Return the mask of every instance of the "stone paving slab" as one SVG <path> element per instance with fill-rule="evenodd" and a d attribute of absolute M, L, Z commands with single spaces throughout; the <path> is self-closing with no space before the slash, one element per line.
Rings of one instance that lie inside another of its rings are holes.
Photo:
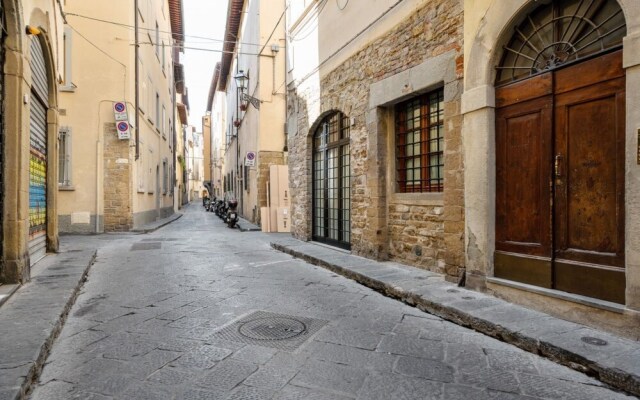
<path fill-rule="evenodd" d="M 341 251 L 287 237 L 272 236 L 270 240 L 273 248 L 352 279 L 387 296 L 398 299 L 421 310 L 517 346 L 527 351 L 540 355 L 594 377 L 611 386 L 640 397 L 640 342 L 622 338 L 575 323 L 563 320 L 513 304 L 486 294 L 465 289 L 445 281 L 443 277 L 432 272 L 388 262 L 381 262 L 347 254 Z M 396 372 L 415 370 L 412 365 L 429 361 L 406 358 L 396 365 Z M 425 358 L 442 350 L 407 347 L 399 352 L 408 356 L 423 352 Z M 399 393 L 386 393 L 382 386 L 379 392 L 372 392 L 368 398 L 392 398 Z M 395 344 L 390 338 L 385 338 L 380 347 L 398 350 L 398 345 L 407 346 L 407 343 Z M 582 341 L 586 337 L 592 337 L 608 342 L 603 347 Z M 446 387 L 445 391 L 461 391 L 459 387 Z M 405 373 L 409 385 L 415 377 Z M 513 365 L 523 365 L 518 361 Z M 434 393 L 442 388 L 434 388 Z M 496 383 L 509 384 L 504 381 Z"/>
<path fill-rule="evenodd" d="M 95 249 L 86 249 L 79 243 L 74 243 L 74 236 L 64 236 L 60 254 L 49 254 L 32 268 L 32 280 L 19 288 L 0 308 L 0 399 L 14 400 L 23 398 L 33 382 L 38 376 L 53 343 L 60 331 L 68 313 L 76 298 L 80 287 L 86 278 L 89 268 L 96 258 Z"/>

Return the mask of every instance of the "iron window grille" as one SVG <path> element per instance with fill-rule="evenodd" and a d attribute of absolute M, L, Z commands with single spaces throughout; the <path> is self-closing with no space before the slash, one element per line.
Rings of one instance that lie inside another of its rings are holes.
<path fill-rule="evenodd" d="M 400 103 L 396 107 L 396 141 L 397 175 L 398 188 L 401 193 L 420 192 L 442 192 L 444 185 L 444 108 L 444 92 L 442 88 Z"/>
<path fill-rule="evenodd" d="M 350 222 L 350 196 L 351 192 L 350 175 L 350 130 L 349 118 L 341 113 L 337 112 L 324 118 L 315 132 L 313 138 L 313 236 L 313 240 L 322 242 L 350 250 L 351 229 Z"/>

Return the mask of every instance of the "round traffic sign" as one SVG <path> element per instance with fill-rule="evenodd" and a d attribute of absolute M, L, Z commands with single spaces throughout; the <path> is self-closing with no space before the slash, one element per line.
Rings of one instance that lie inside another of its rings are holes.
<path fill-rule="evenodd" d="M 118 131 L 123 132 L 127 131 L 129 129 L 129 125 L 127 122 L 123 121 L 122 121 L 118 123 L 117 126 Z"/>
<path fill-rule="evenodd" d="M 252 161 L 253 160 L 255 159 L 255 153 L 253 152 L 248 152 L 246 156 L 248 160 Z"/>
<path fill-rule="evenodd" d="M 114 105 L 114 109 L 115 111 L 120 113 L 125 111 L 126 109 L 126 107 L 124 103 L 122 102 L 116 102 Z"/>

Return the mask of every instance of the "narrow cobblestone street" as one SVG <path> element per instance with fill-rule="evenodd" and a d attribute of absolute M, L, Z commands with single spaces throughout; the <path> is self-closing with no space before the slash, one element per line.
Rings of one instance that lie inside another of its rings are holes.
<path fill-rule="evenodd" d="M 271 249 L 268 234 L 228 229 L 217 217 L 194 202 L 181 219 L 149 235 L 115 234 L 78 238 L 84 243 L 93 242 L 98 249 L 97 259 L 42 372 L 31 400 L 74 399 L 360 399 L 364 400 L 429 399 L 627 399 L 632 397 L 607 389 L 597 380 L 519 349 L 422 312 L 333 273 Z"/>

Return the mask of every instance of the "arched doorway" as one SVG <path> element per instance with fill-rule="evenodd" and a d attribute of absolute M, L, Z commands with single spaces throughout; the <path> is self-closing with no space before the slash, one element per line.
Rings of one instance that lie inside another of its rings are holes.
<path fill-rule="evenodd" d="M 563 0 L 541 5 L 522 16 L 504 50 L 497 74 L 496 87 L 496 217 L 494 265 L 496 277 L 503 278 L 621 303 L 625 301 L 625 186 L 625 72 L 622 66 L 622 39 L 626 33 L 625 18 L 616 0 Z"/>
<path fill-rule="evenodd" d="M 37 36 L 32 36 L 30 41 L 32 84 L 30 106 L 30 147 L 29 180 L 29 253 L 31 266 L 46 254 L 47 219 L 47 134 L 48 86 L 48 78 L 44 50 L 41 42 Z"/>
<path fill-rule="evenodd" d="M 351 230 L 350 221 L 350 145 L 349 118 L 339 112 L 334 112 L 321 120 L 313 134 L 313 170 L 312 239 L 346 249 L 350 249 L 350 234 Z"/>

